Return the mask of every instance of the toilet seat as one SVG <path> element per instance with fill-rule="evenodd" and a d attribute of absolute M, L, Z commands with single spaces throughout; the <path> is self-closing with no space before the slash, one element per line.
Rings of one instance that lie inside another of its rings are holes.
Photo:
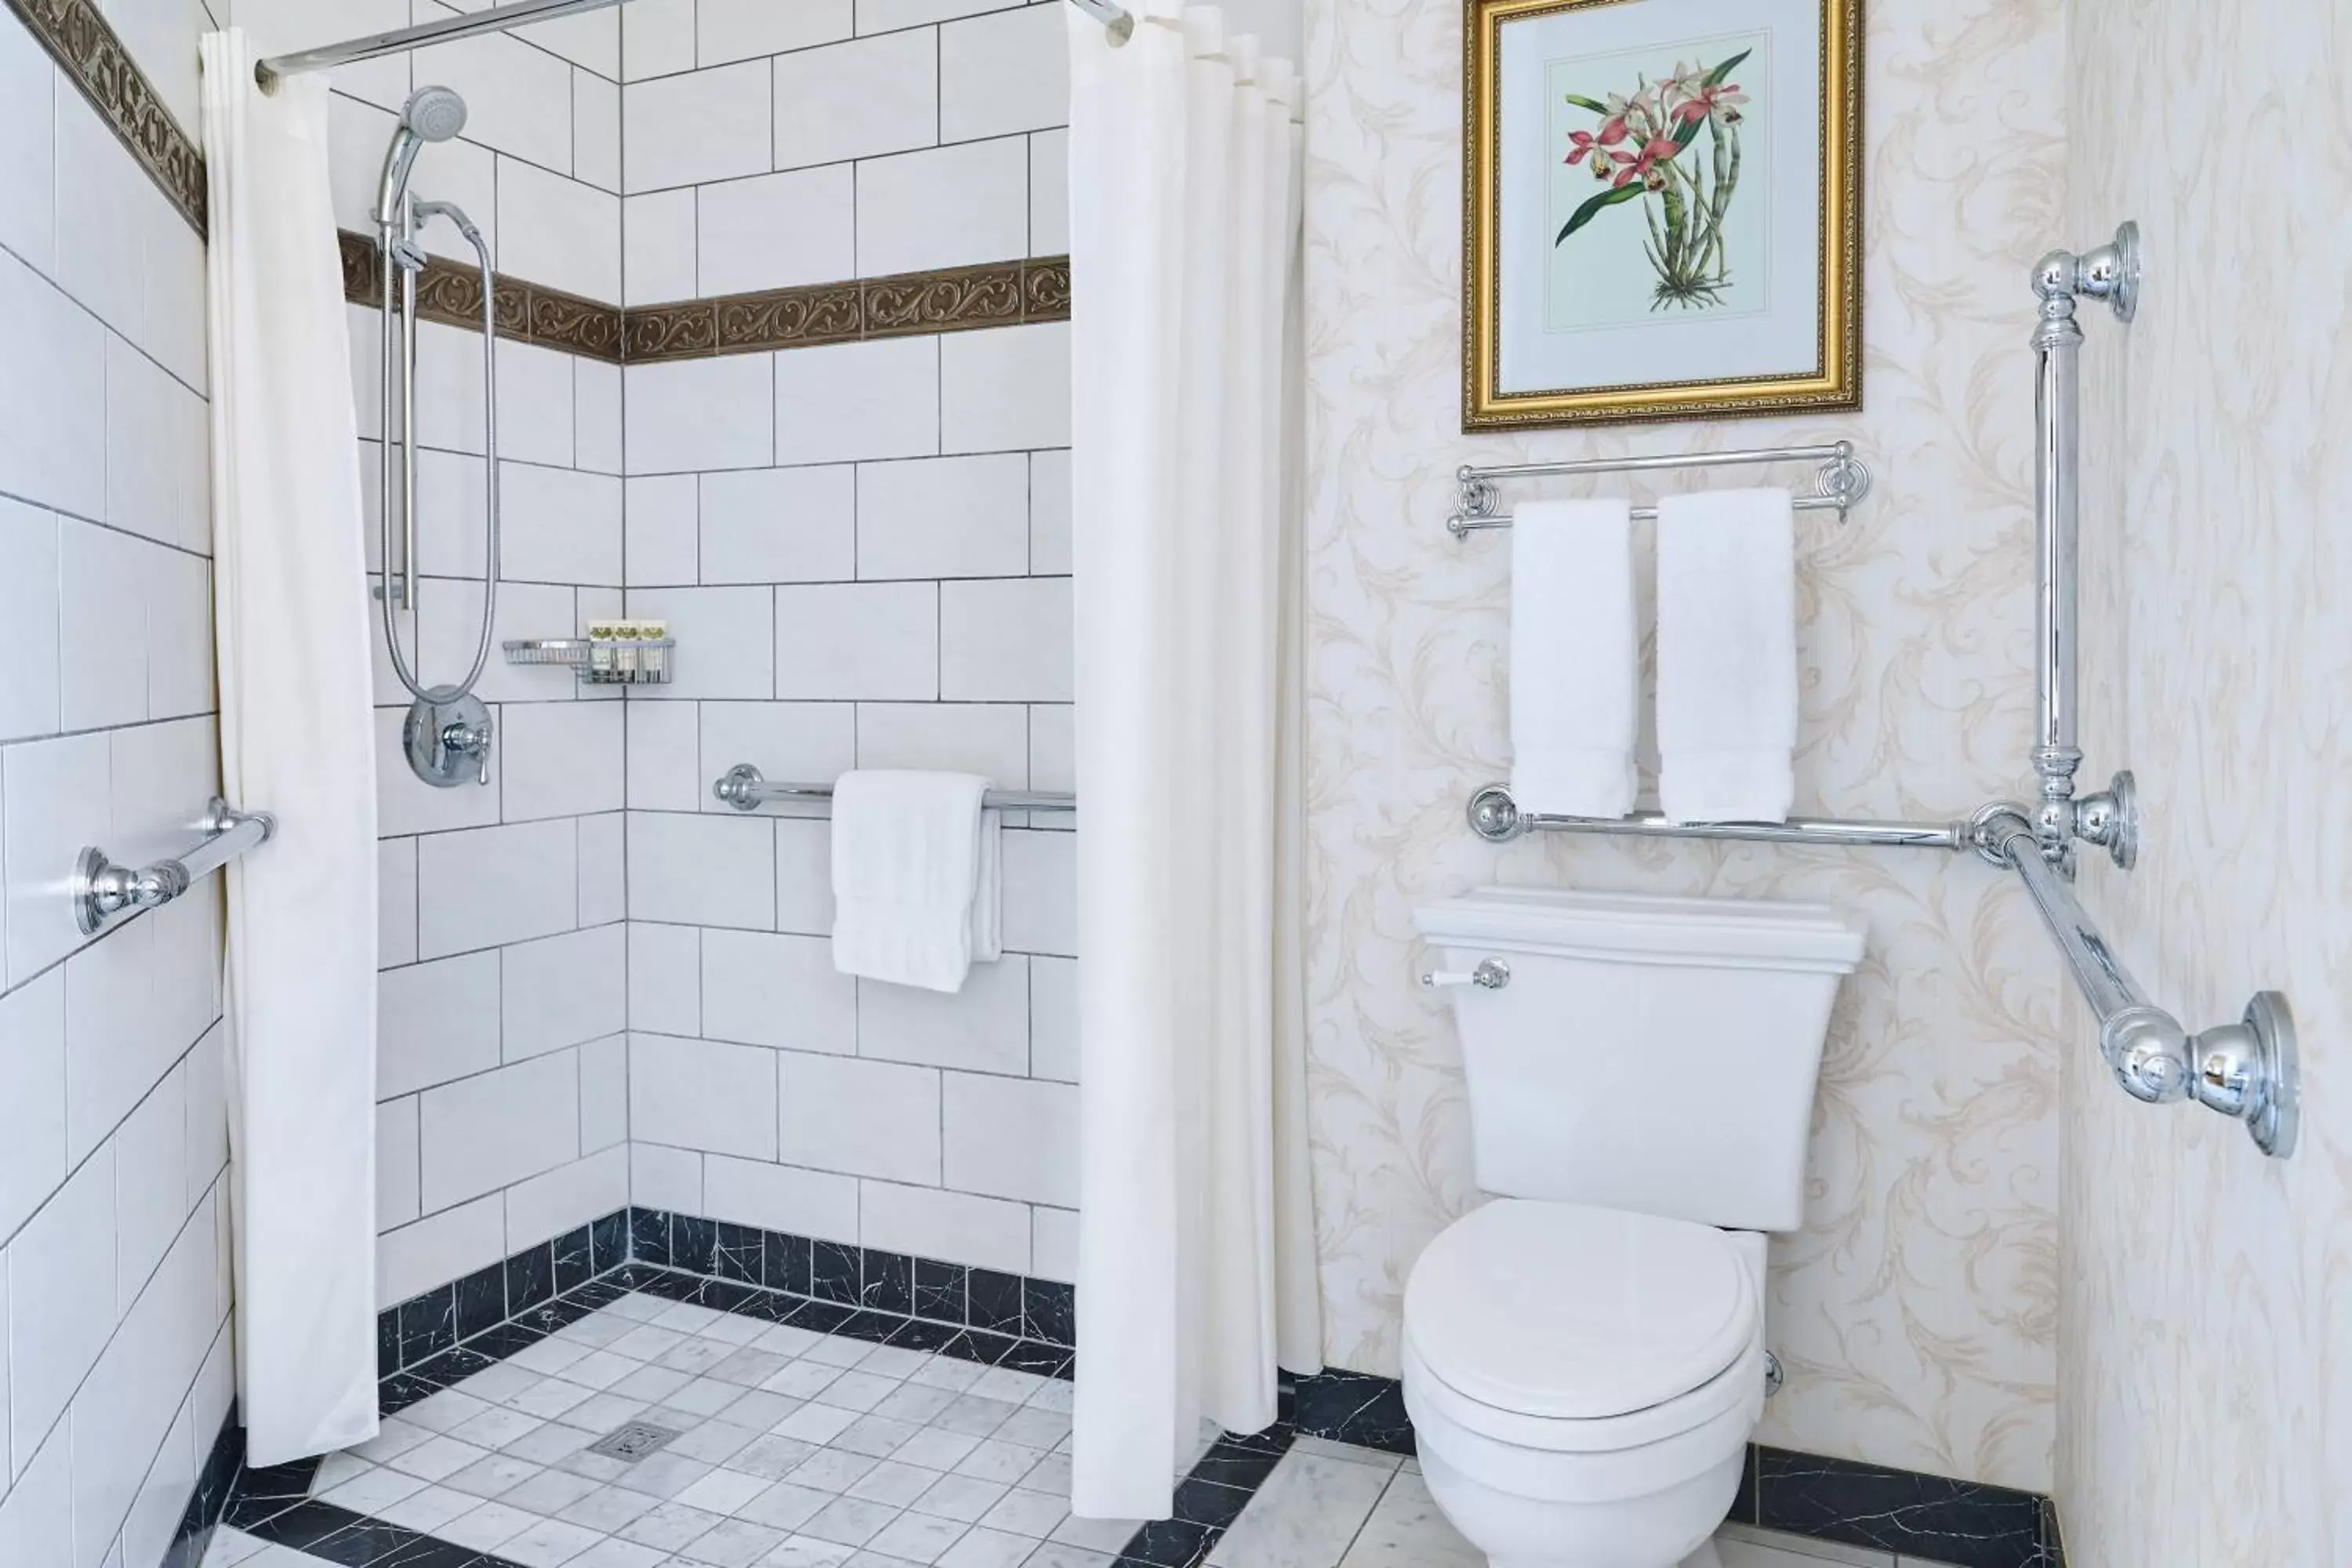
<path fill-rule="evenodd" d="M 1706 1426 L 1730 1410 L 1762 1401 L 1763 1348 L 1757 1282 L 1748 1260 L 1731 1236 L 1692 1222 L 1561 1203 L 1502 1199 L 1456 1222 L 1424 1251 L 1409 1281 L 1402 1317 L 1406 1375 L 1423 1405 L 1462 1428 L 1517 1447 L 1560 1451 L 1604 1451 L 1648 1445 Z"/>

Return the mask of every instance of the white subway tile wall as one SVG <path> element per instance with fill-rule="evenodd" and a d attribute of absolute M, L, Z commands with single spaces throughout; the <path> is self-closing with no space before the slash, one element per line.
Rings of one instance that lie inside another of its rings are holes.
<path fill-rule="evenodd" d="M 61 890 L 85 844 L 130 860 L 184 849 L 218 777 L 214 693 L 202 243 L 14 12 L 0 8 L 0 318 L 9 321 L 9 353 L 0 361 L 0 614 L 10 648 L 0 679 L 0 1561 L 86 1568 L 160 1562 L 232 1395 L 217 888 L 83 938 Z M 134 8 L 124 38 L 176 112 L 194 115 L 196 6 Z"/>
<path fill-rule="evenodd" d="M 830 831 L 821 810 L 777 805 L 743 816 L 710 797 L 711 781 L 741 762 L 774 779 L 829 781 L 851 766 L 972 770 L 1012 788 L 1071 788 L 1067 327 L 1041 324 L 626 368 L 625 578 L 629 613 L 667 618 L 680 640 L 676 684 L 628 696 L 630 1125 L 635 1203 L 1024 1273 L 1069 1278 L 1076 1165 L 1072 822 L 1041 814 L 1004 828 L 1006 953 L 950 996 L 844 979 L 830 967 Z M 950 0 L 870 0 L 765 7 L 751 0 L 639 0 L 627 37 L 626 299 L 637 303 L 1055 254 L 1062 243 L 1066 72 L 1062 17 L 1053 8 Z"/>

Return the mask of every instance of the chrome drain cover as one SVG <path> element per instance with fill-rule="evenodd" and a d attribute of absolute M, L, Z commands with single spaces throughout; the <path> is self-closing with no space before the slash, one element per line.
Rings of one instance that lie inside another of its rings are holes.
<path fill-rule="evenodd" d="M 588 1447 L 589 1452 L 632 1463 L 647 1457 L 681 1436 L 682 1432 L 645 1422 L 637 1421 L 625 1424 Z"/>

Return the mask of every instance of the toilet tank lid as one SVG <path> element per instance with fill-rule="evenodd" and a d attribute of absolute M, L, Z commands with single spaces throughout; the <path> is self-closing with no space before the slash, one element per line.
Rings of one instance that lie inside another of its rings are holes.
<path fill-rule="evenodd" d="M 1717 963 L 1744 967 L 1783 967 L 1843 973 L 1857 966 L 1865 946 L 1864 931 L 1829 905 L 1748 900 L 1691 898 L 1490 886 L 1413 912 L 1416 930 L 1435 942 L 1604 958 L 1614 963 Z"/>

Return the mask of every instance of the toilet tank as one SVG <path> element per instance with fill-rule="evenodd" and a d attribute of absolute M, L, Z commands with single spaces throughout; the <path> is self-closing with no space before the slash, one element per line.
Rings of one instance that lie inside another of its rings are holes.
<path fill-rule="evenodd" d="M 1791 1231 L 1801 1226 L 1810 1118 L 1827 1027 L 1840 979 L 1856 967 L 1864 949 L 1863 931 L 1825 905 L 1493 888 L 1414 911 L 1437 970 L 1467 974 L 1490 959 L 1508 967 L 1507 984 L 1446 985 L 1459 1026 L 1468 1089 L 1477 1186 L 1490 1194 L 1596 1205 L 1745 1230 Z"/>

